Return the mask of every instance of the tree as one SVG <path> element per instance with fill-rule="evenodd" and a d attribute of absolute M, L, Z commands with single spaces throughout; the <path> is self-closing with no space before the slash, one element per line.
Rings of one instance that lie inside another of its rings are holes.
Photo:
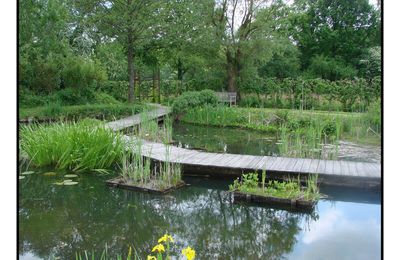
<path fill-rule="evenodd" d="M 376 42 L 378 40 L 376 35 L 379 30 L 380 24 L 379 12 L 366 0 L 355 0 L 351 1 L 333 0 L 296 0 L 294 6 L 294 11 L 297 15 L 293 16 L 293 36 L 302 54 L 302 63 L 303 69 L 308 67 L 312 59 L 317 55 L 322 55 L 329 58 L 342 60 L 348 66 L 357 66 L 364 49 L 381 44 Z"/>
<path fill-rule="evenodd" d="M 156 16 L 159 11 L 159 1 L 125 0 L 87 0 L 77 3 L 78 10 L 86 14 L 89 26 L 99 33 L 103 42 L 107 42 L 118 41 L 124 48 L 127 60 L 127 68 L 129 80 L 128 101 L 132 102 L 134 98 L 135 76 L 135 60 L 137 51 L 144 42 L 151 37 L 149 28 L 157 21 Z"/>
<path fill-rule="evenodd" d="M 272 43 L 280 37 L 274 33 L 274 16 L 286 7 L 281 1 L 255 0 L 224 0 L 218 2 L 214 8 L 213 17 L 213 22 L 217 37 L 221 42 L 221 49 L 225 56 L 226 63 L 227 83 L 228 91 L 239 92 L 238 85 L 241 76 L 244 72 L 243 70 L 247 69 L 254 71 L 252 67 L 256 61 L 266 61 L 272 57 Z"/>

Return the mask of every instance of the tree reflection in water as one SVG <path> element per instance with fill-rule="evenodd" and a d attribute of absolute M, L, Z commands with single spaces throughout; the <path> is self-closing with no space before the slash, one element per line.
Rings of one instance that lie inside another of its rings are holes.
<path fill-rule="evenodd" d="M 229 195 L 223 190 L 227 186 L 227 182 L 206 187 L 204 183 L 179 190 L 169 195 L 159 196 L 127 191 L 106 187 L 103 181 L 111 177 L 86 176 L 80 178 L 77 186 L 66 187 L 51 185 L 58 178 L 33 175 L 20 182 L 19 213 L 19 254 L 31 253 L 46 260 L 49 256 L 58 256 L 62 259 L 73 259 L 76 252 L 96 250 L 99 255 L 107 243 L 110 255 L 126 253 L 129 245 L 133 245 L 144 257 L 166 231 L 175 237 L 174 255 L 180 255 L 180 249 L 188 245 L 195 248 L 199 259 L 280 259 L 292 250 L 297 241 L 296 236 L 301 231 L 301 223 L 313 216 L 262 207 L 232 204 Z"/>

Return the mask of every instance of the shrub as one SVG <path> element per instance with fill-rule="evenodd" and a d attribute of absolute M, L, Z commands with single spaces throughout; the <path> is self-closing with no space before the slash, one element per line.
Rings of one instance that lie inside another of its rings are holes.
<path fill-rule="evenodd" d="M 81 88 L 96 87 L 99 83 L 104 82 L 107 78 L 106 72 L 103 69 L 99 64 L 81 57 L 67 57 L 64 62 L 64 66 L 61 72 L 61 76 L 64 88 Z"/>
<path fill-rule="evenodd" d="M 106 93 L 102 92 L 97 92 L 94 94 L 95 98 L 95 102 L 101 104 L 120 104 L 120 102 L 118 101 L 112 96 Z"/>
<path fill-rule="evenodd" d="M 122 102 L 126 102 L 127 100 L 128 95 L 129 83 L 126 81 L 108 81 L 104 82 L 99 86 L 97 90 L 106 93 L 111 96 L 115 98 L 117 100 Z"/>
<path fill-rule="evenodd" d="M 63 105 L 75 105 L 89 103 L 93 103 L 95 100 L 94 91 L 88 88 L 80 89 L 67 88 L 57 92 L 56 95 Z"/>
<path fill-rule="evenodd" d="M 183 114 L 189 110 L 191 108 L 197 107 L 201 107 L 207 105 L 216 105 L 218 101 L 217 97 L 216 96 L 213 91 L 209 90 L 204 90 L 200 91 L 192 91 L 186 92 L 181 95 L 175 99 L 172 106 L 172 110 L 175 115 Z"/>
<path fill-rule="evenodd" d="M 249 107 L 258 108 L 263 107 L 263 103 L 261 99 L 254 95 L 248 95 L 250 96 L 245 96 L 240 100 L 239 105 L 239 106 L 244 107 Z"/>

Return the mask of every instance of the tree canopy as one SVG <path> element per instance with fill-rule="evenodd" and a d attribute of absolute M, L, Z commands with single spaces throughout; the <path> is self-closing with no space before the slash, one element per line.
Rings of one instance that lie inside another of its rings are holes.
<path fill-rule="evenodd" d="M 138 0 L 19 0 L 19 86 L 40 93 L 46 93 L 69 88 L 81 89 L 85 87 L 97 88 L 112 81 L 127 82 L 126 96 L 130 102 L 143 90 L 138 87 L 146 77 L 152 77 L 154 82 L 162 82 L 163 86 L 176 86 L 183 90 L 208 88 L 218 90 L 240 91 L 247 88 L 253 88 L 260 79 L 277 78 L 320 78 L 330 80 L 365 78 L 370 80 L 380 74 L 381 22 L 380 6 L 373 6 L 366 0 L 343 1 L 337 0 L 298 0 L 288 3 L 281 0 L 206 0 L 202 1 L 184 0 L 163 1 L 159 0 L 144 1 Z"/>

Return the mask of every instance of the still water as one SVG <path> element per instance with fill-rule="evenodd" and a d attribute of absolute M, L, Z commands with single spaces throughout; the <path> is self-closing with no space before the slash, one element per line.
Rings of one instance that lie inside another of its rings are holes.
<path fill-rule="evenodd" d="M 268 134 L 258 131 L 246 129 L 224 127 L 219 127 L 196 125 L 180 122 L 175 122 L 173 126 L 173 136 L 174 144 L 181 147 L 192 149 L 196 149 L 211 152 L 254 155 L 271 156 L 282 156 L 279 150 L 280 141 L 275 134 Z M 339 141 L 337 159 L 342 160 L 380 163 L 381 157 L 381 151 L 379 146 L 362 145 L 342 140 Z M 333 145 L 325 144 L 323 146 L 325 153 L 331 150 L 333 154 L 335 149 Z M 289 149 L 295 149 L 294 146 Z"/>
<path fill-rule="evenodd" d="M 168 231 L 174 238 L 173 254 L 179 259 L 180 250 L 188 245 L 196 250 L 197 259 L 380 259 L 381 249 L 381 215 L 380 194 L 372 192 L 355 192 L 351 190 L 321 188 L 329 196 L 329 200 L 321 200 L 313 214 L 302 214 L 253 205 L 233 204 L 230 197 L 226 192 L 228 184 L 232 181 L 189 178 L 184 179 L 190 186 L 164 196 L 146 194 L 107 187 L 103 181 L 114 176 L 100 176 L 92 174 L 80 174 L 78 186 L 55 186 L 54 182 L 62 179 L 62 174 L 55 176 L 45 176 L 39 171 L 19 181 L 19 259 L 48 259 L 54 257 L 61 259 L 75 259 L 75 253 L 95 250 L 98 258 L 107 243 L 109 255 L 122 254 L 126 255 L 129 245 L 133 245 L 143 258 L 147 255 L 160 237 Z"/>

